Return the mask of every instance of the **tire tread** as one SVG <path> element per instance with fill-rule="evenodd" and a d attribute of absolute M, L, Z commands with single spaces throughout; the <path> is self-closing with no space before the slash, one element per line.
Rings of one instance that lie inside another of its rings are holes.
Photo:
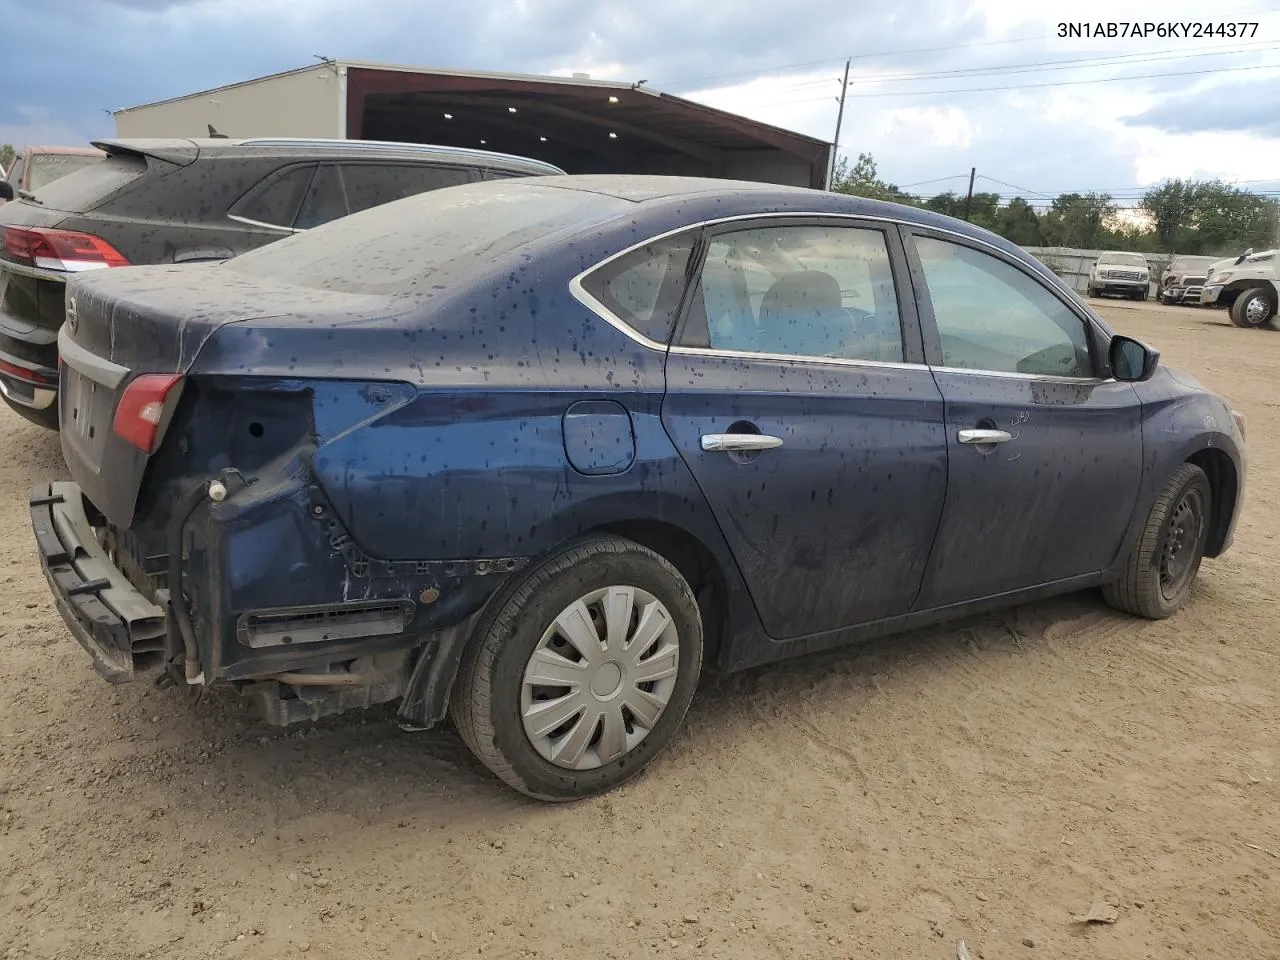
<path fill-rule="evenodd" d="M 1153 561 L 1164 524 L 1178 497 L 1197 476 L 1202 478 L 1208 489 L 1207 477 L 1201 468 L 1191 463 L 1183 463 L 1171 476 L 1157 497 L 1147 517 L 1140 539 L 1127 557 L 1120 578 L 1102 587 L 1105 602 L 1118 610 L 1151 620 L 1164 619 L 1176 612 L 1177 606 L 1171 609 L 1157 600 L 1159 589 L 1159 569 Z"/>

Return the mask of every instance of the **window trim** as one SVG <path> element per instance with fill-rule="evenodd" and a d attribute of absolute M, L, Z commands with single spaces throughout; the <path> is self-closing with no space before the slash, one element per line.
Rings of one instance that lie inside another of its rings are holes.
<path fill-rule="evenodd" d="M 767 213 L 726 218 L 701 225 L 704 234 L 691 262 L 694 268 L 688 280 L 669 348 L 671 352 L 687 355 L 861 366 L 912 368 L 924 366 L 924 355 L 914 298 L 905 295 L 910 276 L 896 220 L 845 214 L 799 213 Z M 710 242 L 715 236 L 755 229 L 784 228 L 794 226 L 811 226 L 870 230 L 882 235 L 897 302 L 903 360 L 891 361 L 732 350 L 681 344 L 695 288 L 699 282 Z"/>
<path fill-rule="evenodd" d="M 307 160 L 296 163 L 286 163 L 276 168 L 253 184 L 229 206 L 227 214 L 228 219 L 261 229 L 266 229 L 285 235 L 300 232 L 291 225 L 273 224 L 240 215 L 233 212 L 244 203 L 246 199 L 268 181 L 274 181 L 283 177 L 293 170 L 310 166 L 311 174 L 303 190 L 302 197 L 304 202 L 311 185 L 319 168 L 319 160 Z M 294 216 L 295 221 L 298 214 L 296 210 Z"/>
<path fill-rule="evenodd" d="M 1035 261 L 1025 262 L 988 241 L 942 227 L 928 226 L 898 217 L 810 210 L 790 212 L 762 212 L 705 219 L 660 232 L 609 255 L 584 269 L 570 279 L 568 289 L 575 300 L 632 341 L 655 351 L 728 358 L 745 358 L 743 353 L 716 353 L 707 349 L 657 343 L 648 339 L 614 315 L 582 287 L 582 280 L 601 266 L 644 246 L 681 233 L 705 231 L 723 224 L 786 219 L 855 221 L 882 224 L 899 238 L 892 248 L 903 255 L 909 284 L 914 295 L 902 305 L 903 289 L 899 287 L 900 309 L 903 319 L 910 313 L 925 350 L 920 362 L 910 361 L 901 364 L 843 359 L 762 355 L 768 359 L 812 363 L 837 363 L 841 365 L 890 366 L 1063 383 L 1079 385 L 1114 381 L 1105 363 L 1107 334 L 1084 309 L 1054 290 L 1037 271 L 1045 269 Z M 909 236 L 918 233 L 948 239 L 953 238 L 995 255 L 1032 276 L 1085 323 L 1091 334 L 1091 350 L 1095 358 L 1095 371 L 1099 369 L 1098 358 L 1106 375 L 1094 380 L 942 367 L 928 364 L 930 335 L 937 337 L 929 299 L 929 324 L 920 313 L 921 294 L 916 288 L 916 280 L 922 276 L 921 266 Z M 700 270 L 703 249 L 695 248 Z M 677 333 L 687 305 L 682 305 Z"/>
<path fill-rule="evenodd" d="M 598 269 L 645 246 L 685 233 L 699 234 L 690 261 L 690 273 L 670 340 L 676 340 L 683 328 L 694 280 L 699 276 L 705 253 L 707 232 L 720 226 L 745 224 L 755 221 L 772 224 L 782 221 L 810 222 L 837 221 L 843 225 L 870 224 L 885 233 L 899 305 L 900 323 L 904 324 L 904 357 L 915 353 L 911 348 L 920 346 L 921 327 L 913 297 L 906 297 L 902 281 L 910 282 L 910 273 L 900 229 L 906 223 L 896 218 L 825 211 L 798 211 L 794 212 L 762 212 L 707 219 L 660 232 L 628 246 L 594 263 L 571 278 L 567 286 L 571 296 L 595 315 L 634 342 L 655 351 L 707 357 L 757 359 L 848 366 L 891 367 L 909 369 L 928 368 L 920 352 L 920 359 L 895 362 L 790 355 L 752 354 L 682 346 L 677 343 L 659 343 L 646 337 L 613 313 L 585 289 L 583 281 Z M 913 324 L 915 337 L 909 340 L 905 328 L 908 323 Z"/>
<path fill-rule="evenodd" d="M 1104 360 L 1100 332 L 1092 319 L 1017 259 L 994 246 L 956 232 L 926 226 L 904 223 L 901 227 L 908 261 L 911 269 L 924 342 L 926 362 L 936 372 L 1032 381 L 1083 385 L 1102 383 L 1111 379 Z M 947 366 L 941 363 L 941 342 L 926 275 L 914 240 L 917 236 L 958 244 L 991 256 L 1030 278 L 1047 294 L 1061 304 L 1084 325 L 1086 343 L 1090 354 L 1091 376 L 1079 377 Z"/>

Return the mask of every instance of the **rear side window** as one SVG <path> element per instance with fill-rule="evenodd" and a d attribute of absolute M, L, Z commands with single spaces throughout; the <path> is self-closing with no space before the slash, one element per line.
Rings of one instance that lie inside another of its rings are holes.
<path fill-rule="evenodd" d="M 611 313 L 651 341 L 667 343 L 684 288 L 688 263 L 694 243 L 693 234 L 685 234 L 653 242 L 601 266 L 582 280 L 582 287 Z"/>
<path fill-rule="evenodd" d="M 348 209 L 342 179 L 337 166 L 329 164 L 321 164 L 316 171 L 294 224 L 294 228 L 304 230 L 313 228 L 347 215 Z"/>
<path fill-rule="evenodd" d="M 148 160 L 135 154 L 117 154 L 92 162 L 87 166 L 56 180 L 40 189 L 39 198 L 46 206 L 60 210 L 84 212 L 94 208 L 119 193 L 147 173 Z M 162 166 L 170 166 L 160 161 L 156 162 Z"/>
<path fill-rule="evenodd" d="M 248 191 L 229 211 L 232 216 L 289 230 L 293 225 L 315 170 L 314 163 L 282 169 L 274 172 Z"/>
<path fill-rule="evenodd" d="M 342 172 L 349 212 L 353 213 L 431 190 L 468 183 L 476 179 L 476 171 L 471 169 L 420 164 L 380 164 L 364 163 L 342 165 Z"/>

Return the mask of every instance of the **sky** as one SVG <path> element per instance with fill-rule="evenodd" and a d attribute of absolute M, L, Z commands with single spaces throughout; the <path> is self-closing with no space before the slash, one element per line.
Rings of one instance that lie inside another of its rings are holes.
<path fill-rule="evenodd" d="M 0 0 L 0 143 L 75 143 L 115 133 L 111 111 L 313 63 L 320 56 L 471 69 L 647 81 L 650 86 L 828 140 L 834 136 L 844 59 L 853 58 L 840 143 L 842 154 L 871 153 L 884 178 L 922 194 L 966 189 L 969 168 L 977 168 L 976 189 L 1036 200 L 1069 191 L 1103 190 L 1133 204 L 1143 188 L 1172 177 L 1221 178 L 1251 189 L 1280 190 L 1280 0 L 1157 0 L 1017 0 L 648 0 L 644 4 L 611 0 L 363 0 Z M 1256 35 L 1238 39 L 1159 38 L 1065 41 L 1053 36 L 1060 21 L 1206 22 L 1258 22 Z"/>

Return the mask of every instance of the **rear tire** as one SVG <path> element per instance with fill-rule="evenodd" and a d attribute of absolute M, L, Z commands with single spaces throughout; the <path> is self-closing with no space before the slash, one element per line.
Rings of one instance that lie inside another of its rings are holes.
<path fill-rule="evenodd" d="M 1149 619 L 1164 619 L 1174 614 L 1187 600 L 1202 560 L 1207 539 L 1212 505 L 1211 490 L 1206 474 L 1196 465 L 1184 463 L 1172 475 L 1157 498 L 1148 516 L 1141 536 L 1126 561 L 1120 579 L 1103 587 L 1105 601 L 1118 610 Z"/>
<path fill-rule="evenodd" d="M 1265 287 L 1247 289 L 1236 297 L 1229 310 L 1230 319 L 1234 325 L 1245 328 L 1256 328 L 1270 323 L 1275 316 L 1277 307 L 1274 293 Z"/>
<path fill-rule="evenodd" d="M 618 536 L 597 536 L 577 542 L 546 559 L 500 596 L 480 624 L 460 668 L 450 708 L 455 724 L 466 745 L 489 770 L 516 790 L 542 801 L 565 802 L 606 792 L 641 772 L 678 732 L 699 680 L 703 649 L 701 616 L 693 593 L 679 571 L 654 551 Z"/>

